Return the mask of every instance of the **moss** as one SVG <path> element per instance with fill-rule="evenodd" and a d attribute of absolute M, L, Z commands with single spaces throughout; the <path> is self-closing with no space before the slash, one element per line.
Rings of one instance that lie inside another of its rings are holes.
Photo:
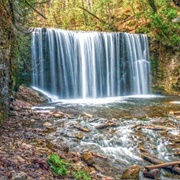
<path fill-rule="evenodd" d="M 156 94 L 165 94 L 166 91 L 165 90 L 164 86 L 160 85 L 154 85 L 152 88 L 152 92 Z"/>
<path fill-rule="evenodd" d="M 2 113 L 0 111 L 0 124 L 2 124 L 3 118 L 2 117 Z"/>

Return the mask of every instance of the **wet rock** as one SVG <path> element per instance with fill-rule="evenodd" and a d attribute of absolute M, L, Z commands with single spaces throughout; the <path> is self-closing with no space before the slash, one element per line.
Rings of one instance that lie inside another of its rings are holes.
<path fill-rule="evenodd" d="M 69 152 L 69 145 L 67 143 L 63 142 L 59 142 L 56 146 L 57 146 L 59 150 L 66 152 Z"/>
<path fill-rule="evenodd" d="M 138 145 L 139 149 L 143 152 L 146 152 L 146 148 L 141 145 Z"/>
<path fill-rule="evenodd" d="M 98 171 L 102 173 L 105 173 L 105 170 L 99 166 L 95 164 L 92 166 Z"/>
<path fill-rule="evenodd" d="M 120 178 L 125 179 L 137 180 L 136 179 L 138 180 L 139 178 L 140 167 L 137 165 L 133 165 L 131 166 L 123 172 L 122 177 Z"/>
<path fill-rule="evenodd" d="M 80 132 L 79 131 L 76 135 L 76 136 L 78 139 L 82 139 L 83 138 L 83 134 Z"/>
<path fill-rule="evenodd" d="M 55 132 L 57 128 L 58 127 L 51 126 L 47 126 L 46 128 L 48 133 Z"/>
<path fill-rule="evenodd" d="M 94 116 L 90 114 L 89 114 L 85 112 L 84 112 L 79 116 L 86 118 L 92 118 Z"/>
<path fill-rule="evenodd" d="M 12 180 L 26 180 L 27 178 L 27 177 L 26 173 L 22 172 L 18 173 L 14 173 L 12 176 Z"/>
<path fill-rule="evenodd" d="M 51 123 L 47 122 L 46 122 L 42 125 L 45 127 L 51 127 L 53 125 Z"/>
<path fill-rule="evenodd" d="M 86 132 L 90 132 L 90 130 L 89 129 L 78 126 L 73 125 L 75 126 L 74 127 L 81 131 Z"/>
<path fill-rule="evenodd" d="M 158 169 L 154 169 L 150 170 L 144 169 L 143 171 L 143 175 L 148 178 L 155 179 L 159 179 L 160 175 L 160 170 Z"/>
<path fill-rule="evenodd" d="M 173 154 L 176 156 L 180 156 L 180 149 L 179 151 L 177 151 Z"/>
<path fill-rule="evenodd" d="M 94 157 L 90 151 L 84 151 L 81 156 L 81 158 L 85 163 L 86 161 L 87 165 L 89 165 L 90 166 L 94 164 Z"/>
<path fill-rule="evenodd" d="M 61 118 L 65 116 L 65 114 L 61 112 L 53 114 L 54 117 L 57 118 Z"/>
<path fill-rule="evenodd" d="M 15 98 L 16 98 L 23 101 L 29 102 L 33 105 L 40 104 L 47 102 L 47 99 L 44 97 L 40 95 L 41 94 L 36 91 L 30 88 L 23 85 L 21 85 L 18 90 L 19 91 L 15 94 Z"/>

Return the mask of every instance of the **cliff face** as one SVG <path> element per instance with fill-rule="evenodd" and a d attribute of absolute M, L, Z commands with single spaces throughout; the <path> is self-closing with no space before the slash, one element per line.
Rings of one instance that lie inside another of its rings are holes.
<path fill-rule="evenodd" d="M 153 91 L 154 93 L 158 93 L 180 95 L 180 47 L 169 48 L 157 43 L 151 42 L 150 45 L 150 54 L 152 65 L 152 83 Z"/>
<path fill-rule="evenodd" d="M 9 71 L 10 67 L 10 62 L 11 44 L 11 39 L 12 33 L 11 35 L 12 30 L 11 26 L 9 22 L 9 17 L 7 13 L 0 7 L 0 48 L 0 124 L 1 124 L 4 118 L 8 115 L 9 107 L 9 102 L 10 90 L 9 86 L 11 81 L 10 80 L 10 75 Z"/>
<path fill-rule="evenodd" d="M 8 50 L 7 49 L 1 49 L 0 52 L 0 124 L 1 124 L 4 118 L 8 115 L 9 99 L 9 72 L 8 65 L 5 59 L 4 55 L 8 53 Z M 3 50 L 3 52 L 1 51 Z"/>

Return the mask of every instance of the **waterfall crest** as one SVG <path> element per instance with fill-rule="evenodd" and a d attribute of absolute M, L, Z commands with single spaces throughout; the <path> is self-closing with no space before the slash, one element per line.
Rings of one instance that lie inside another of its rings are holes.
<path fill-rule="evenodd" d="M 148 40 L 146 35 L 137 34 L 119 33 L 92 32 L 68 31 L 57 29 L 36 28 L 32 34 L 31 48 L 32 54 L 32 85 L 38 88 L 57 96 L 62 99 L 83 98 L 93 98 L 112 97 L 116 96 L 148 94 L 151 92 L 151 71 L 149 57 L 149 53 Z"/>

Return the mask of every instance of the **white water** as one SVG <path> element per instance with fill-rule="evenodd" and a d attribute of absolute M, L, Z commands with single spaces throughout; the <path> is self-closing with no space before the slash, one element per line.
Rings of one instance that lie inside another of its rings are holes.
<path fill-rule="evenodd" d="M 151 72 L 150 68 L 149 55 L 148 40 L 146 36 L 142 35 L 123 33 L 111 33 L 89 32 L 76 32 L 57 29 L 45 29 L 37 28 L 32 34 L 32 66 L 33 70 L 32 77 L 32 85 L 37 88 L 61 99 L 80 99 L 114 97 L 119 96 L 141 94 L 151 94 L 151 81 L 150 76 Z"/>

